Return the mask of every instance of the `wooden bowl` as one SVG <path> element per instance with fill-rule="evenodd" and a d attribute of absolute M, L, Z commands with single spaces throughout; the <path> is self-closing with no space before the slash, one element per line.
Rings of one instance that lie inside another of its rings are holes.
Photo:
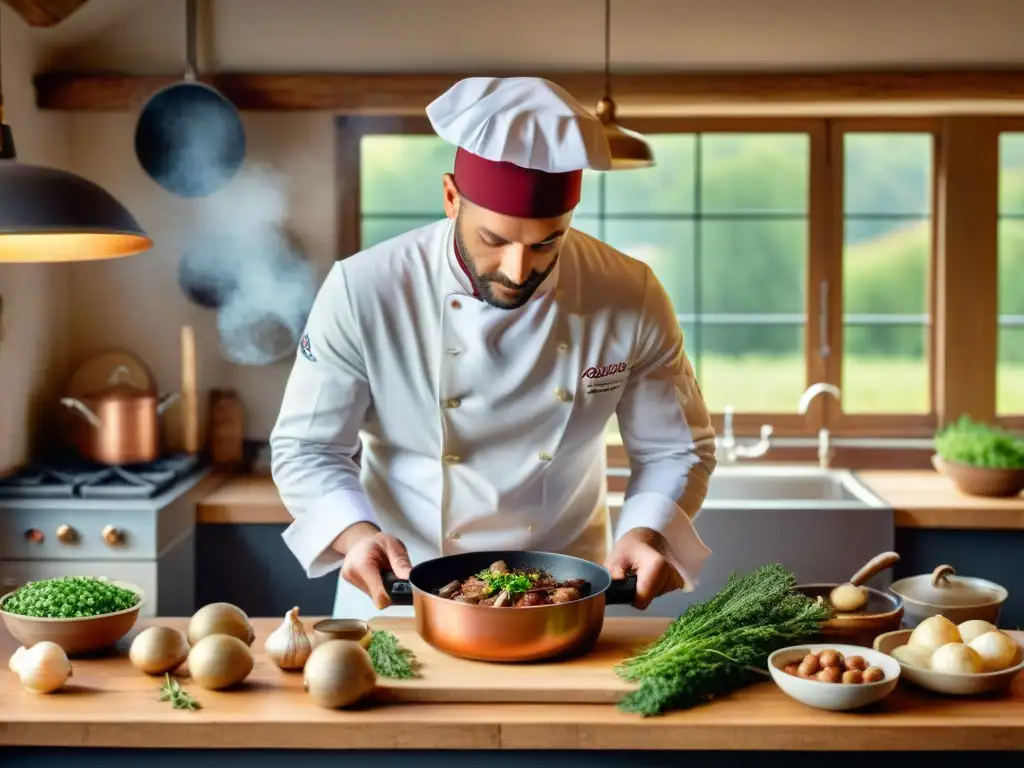
<path fill-rule="evenodd" d="M 1001 693 L 1009 689 L 1017 675 L 1024 671 L 1024 649 L 1021 645 L 1024 633 L 1002 630 L 1018 644 L 1018 651 L 1013 665 L 1005 670 L 976 674 L 956 674 L 939 672 L 899 662 L 903 678 L 924 689 L 941 694 L 964 696 Z M 883 634 L 875 639 L 873 648 L 881 653 L 889 654 L 898 647 L 907 644 L 912 633 L 908 628 Z"/>
<path fill-rule="evenodd" d="M 819 632 L 814 638 L 814 642 L 825 643 L 830 642 L 861 646 L 871 648 L 875 637 L 883 633 L 900 629 L 904 611 L 902 601 L 898 597 L 870 587 L 865 587 L 868 593 L 867 604 L 857 611 L 846 613 L 836 613 L 833 617 L 822 624 Z M 812 598 L 820 598 L 828 602 L 830 593 L 839 584 L 812 584 L 796 585 L 796 590 Z"/>
<path fill-rule="evenodd" d="M 136 585 L 110 579 L 111 584 L 135 592 L 139 599 L 135 606 L 112 613 L 80 618 L 43 618 L 18 615 L 3 610 L 3 606 L 14 591 L 0 597 L 0 614 L 8 631 L 22 646 L 29 647 L 40 641 L 51 641 L 60 646 L 68 656 L 82 655 L 102 650 L 114 645 L 119 641 L 134 627 L 145 598 L 143 590 Z"/>
<path fill-rule="evenodd" d="M 1009 498 L 1019 495 L 1024 489 L 1024 469 L 1009 469 L 978 467 L 962 464 L 945 459 L 936 454 L 931 457 L 935 469 L 949 478 L 962 493 L 974 496 L 1001 498 Z"/>

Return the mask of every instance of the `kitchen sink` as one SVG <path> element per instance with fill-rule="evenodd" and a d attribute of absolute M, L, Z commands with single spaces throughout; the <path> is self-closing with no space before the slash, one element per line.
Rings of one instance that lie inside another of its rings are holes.
<path fill-rule="evenodd" d="M 873 493 L 849 471 L 822 469 L 813 467 L 752 465 L 748 466 L 724 466 L 716 469 L 710 483 L 705 507 L 743 506 L 752 503 L 762 506 L 766 504 L 781 504 L 790 507 L 796 504 L 803 506 L 820 506 L 825 503 L 830 507 L 885 507 L 884 502 Z"/>
<path fill-rule="evenodd" d="M 851 471 L 818 468 L 812 465 L 748 464 L 718 466 L 713 473 L 704 505 L 694 521 L 695 528 L 712 551 L 703 568 L 700 584 L 693 593 L 675 592 L 657 598 L 643 614 L 628 606 L 609 606 L 608 615 L 678 616 L 691 604 L 710 597 L 724 586 L 731 573 L 747 573 L 767 563 L 781 563 L 795 575 L 798 583 L 846 582 L 867 560 L 881 552 L 895 549 L 894 511 Z M 885 590 L 893 582 L 891 569 L 866 582 L 870 586 Z M 610 494 L 613 523 L 622 504 L 622 494 Z"/>

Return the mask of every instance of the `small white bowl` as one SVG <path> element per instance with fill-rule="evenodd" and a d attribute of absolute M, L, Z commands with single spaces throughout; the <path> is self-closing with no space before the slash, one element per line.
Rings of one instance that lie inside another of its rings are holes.
<path fill-rule="evenodd" d="M 848 711 L 874 704 L 889 695 L 896 687 L 902 671 L 897 659 L 867 647 L 839 644 L 810 644 L 779 649 L 768 657 L 768 667 L 771 677 L 782 691 L 792 698 L 814 708 L 836 711 Z M 798 677 L 784 671 L 784 667 L 791 663 L 797 663 L 809 653 L 818 653 L 825 650 L 834 650 L 846 657 L 858 655 L 863 657 L 868 665 L 881 668 L 886 678 L 879 682 L 855 684 L 829 683 Z"/>
<path fill-rule="evenodd" d="M 900 662 L 903 677 L 917 686 L 936 693 L 958 696 L 969 696 L 1002 692 L 1009 688 L 1016 676 L 1024 670 L 1024 650 L 1022 633 L 1009 630 L 1000 630 L 1011 637 L 1019 645 L 1015 663 L 1010 667 L 1001 671 L 976 674 L 961 674 L 940 672 L 913 666 Z M 873 644 L 876 651 L 888 653 L 901 645 L 905 645 L 911 636 L 912 630 L 904 629 L 878 635 Z"/>

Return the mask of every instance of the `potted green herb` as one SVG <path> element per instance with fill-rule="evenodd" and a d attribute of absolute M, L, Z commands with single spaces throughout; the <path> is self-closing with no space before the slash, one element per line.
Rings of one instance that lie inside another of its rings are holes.
<path fill-rule="evenodd" d="M 969 495 L 995 497 L 1013 497 L 1024 491 L 1024 439 L 996 427 L 975 421 L 965 415 L 957 421 L 941 429 L 935 436 L 936 453 L 932 460 L 936 469 L 949 477 L 961 492 Z"/>

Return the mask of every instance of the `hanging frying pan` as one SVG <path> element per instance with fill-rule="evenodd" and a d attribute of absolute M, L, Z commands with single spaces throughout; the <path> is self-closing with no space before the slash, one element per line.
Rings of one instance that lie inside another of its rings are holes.
<path fill-rule="evenodd" d="M 196 80 L 196 0 L 186 0 L 186 64 L 184 81 L 162 89 L 150 97 L 138 119 L 135 136 L 135 151 L 140 164 L 150 177 L 168 191 L 183 197 L 204 197 L 216 192 L 233 178 L 243 163 L 246 151 L 246 138 L 239 114 L 232 104 L 214 88 Z"/>
<path fill-rule="evenodd" d="M 236 238 L 229 232 L 212 232 L 204 231 L 188 246 L 179 263 L 179 284 L 184 295 L 192 302 L 207 309 L 219 309 L 230 301 L 240 282 L 242 251 Z"/>
<path fill-rule="evenodd" d="M 267 365 L 294 356 L 315 297 L 317 288 L 315 271 L 294 233 L 286 228 L 247 227 L 231 234 L 230 248 L 221 252 L 228 279 L 220 285 L 225 292 L 215 298 L 219 301 L 217 320 L 222 357 L 238 365 Z"/>

